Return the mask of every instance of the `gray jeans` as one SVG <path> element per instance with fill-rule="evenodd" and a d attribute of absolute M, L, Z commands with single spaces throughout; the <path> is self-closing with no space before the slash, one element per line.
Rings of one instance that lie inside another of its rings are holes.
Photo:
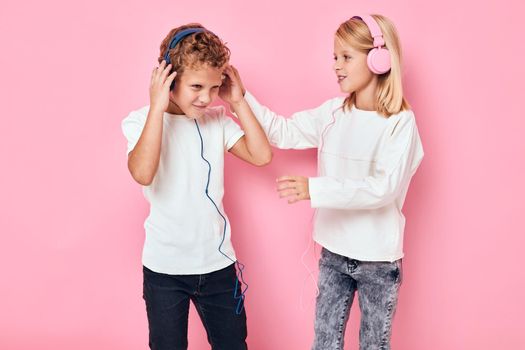
<path fill-rule="evenodd" d="M 392 320 L 396 308 L 399 288 L 401 284 L 402 274 L 401 259 L 394 262 L 368 262 L 351 259 L 331 252 L 323 247 L 319 264 L 319 294 L 316 305 L 315 336 L 313 350 L 342 350 L 344 346 L 344 336 L 349 314 L 356 290 L 358 294 L 358 299 L 361 312 L 360 337 L 360 350 L 390 349 L 390 343 Z"/>

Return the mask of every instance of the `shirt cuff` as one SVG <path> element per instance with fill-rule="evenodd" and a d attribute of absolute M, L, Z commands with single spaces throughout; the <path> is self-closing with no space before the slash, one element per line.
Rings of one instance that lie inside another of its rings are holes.
<path fill-rule="evenodd" d="M 308 184 L 309 192 L 311 207 L 314 208 L 319 208 L 321 203 L 320 202 L 320 195 L 321 189 L 320 178 L 313 177 L 309 177 L 311 178 L 308 178 Z"/>

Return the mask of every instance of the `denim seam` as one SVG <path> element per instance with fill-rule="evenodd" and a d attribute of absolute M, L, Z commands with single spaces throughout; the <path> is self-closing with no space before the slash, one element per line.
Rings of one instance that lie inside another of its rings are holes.
<path fill-rule="evenodd" d="M 389 335 L 391 332 L 391 328 L 393 315 L 394 305 L 394 299 L 396 298 L 398 290 L 399 290 L 399 284 L 400 283 L 396 282 L 394 293 L 390 293 L 390 297 L 387 303 L 387 309 L 388 313 L 387 313 L 382 336 L 380 347 L 382 350 L 387 348 L 387 346 L 389 339 Z"/>
<path fill-rule="evenodd" d="M 342 349 L 342 344 L 343 342 L 341 341 L 344 336 L 344 330 L 345 326 L 348 316 L 348 307 L 351 294 L 349 293 L 346 298 L 344 304 L 343 312 L 343 316 L 339 319 L 341 320 L 339 326 L 339 333 L 337 341 L 337 345 L 339 349 Z"/>

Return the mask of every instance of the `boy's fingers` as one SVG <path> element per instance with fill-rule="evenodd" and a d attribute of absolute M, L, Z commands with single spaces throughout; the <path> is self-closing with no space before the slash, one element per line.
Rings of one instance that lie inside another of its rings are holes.
<path fill-rule="evenodd" d="M 152 71 L 151 76 L 150 83 L 152 84 L 156 76 L 157 67 L 154 67 Z"/>
<path fill-rule="evenodd" d="M 171 85 L 171 83 L 175 78 L 177 74 L 177 72 L 175 71 L 173 72 L 167 77 L 166 82 L 169 82 Z"/>
<path fill-rule="evenodd" d="M 171 66 L 171 64 L 170 64 L 166 66 L 165 69 L 162 70 L 161 75 L 161 79 L 164 81 L 170 72 Z"/>
<path fill-rule="evenodd" d="M 240 78 L 240 75 L 238 70 L 234 67 L 232 65 L 232 69 L 237 78 L 241 79 Z"/>
<path fill-rule="evenodd" d="M 230 70 L 228 66 L 223 72 L 223 74 L 227 77 L 231 79 L 232 72 L 231 69 Z"/>
<path fill-rule="evenodd" d="M 165 79 L 164 84 L 166 87 L 166 84 L 169 88 L 171 85 L 171 84 L 175 78 L 177 74 L 176 72 L 173 72 Z"/>

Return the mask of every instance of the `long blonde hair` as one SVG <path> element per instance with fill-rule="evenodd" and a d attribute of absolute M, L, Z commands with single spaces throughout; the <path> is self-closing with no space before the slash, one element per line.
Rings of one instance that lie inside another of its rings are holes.
<path fill-rule="evenodd" d="M 403 94 L 401 64 L 401 48 L 398 35 L 394 25 L 389 19 L 381 15 L 372 15 L 378 24 L 382 32 L 386 48 L 389 50 L 391 58 L 391 70 L 385 74 L 378 75 L 378 84 L 376 106 L 377 112 L 388 117 L 401 111 L 411 109 Z M 340 25 L 335 34 L 338 39 L 358 50 L 367 53 L 374 48 L 373 43 L 373 39 L 367 26 L 360 18 L 351 18 Z M 355 93 L 351 93 L 344 101 L 344 109 L 351 108 L 355 103 Z"/>

